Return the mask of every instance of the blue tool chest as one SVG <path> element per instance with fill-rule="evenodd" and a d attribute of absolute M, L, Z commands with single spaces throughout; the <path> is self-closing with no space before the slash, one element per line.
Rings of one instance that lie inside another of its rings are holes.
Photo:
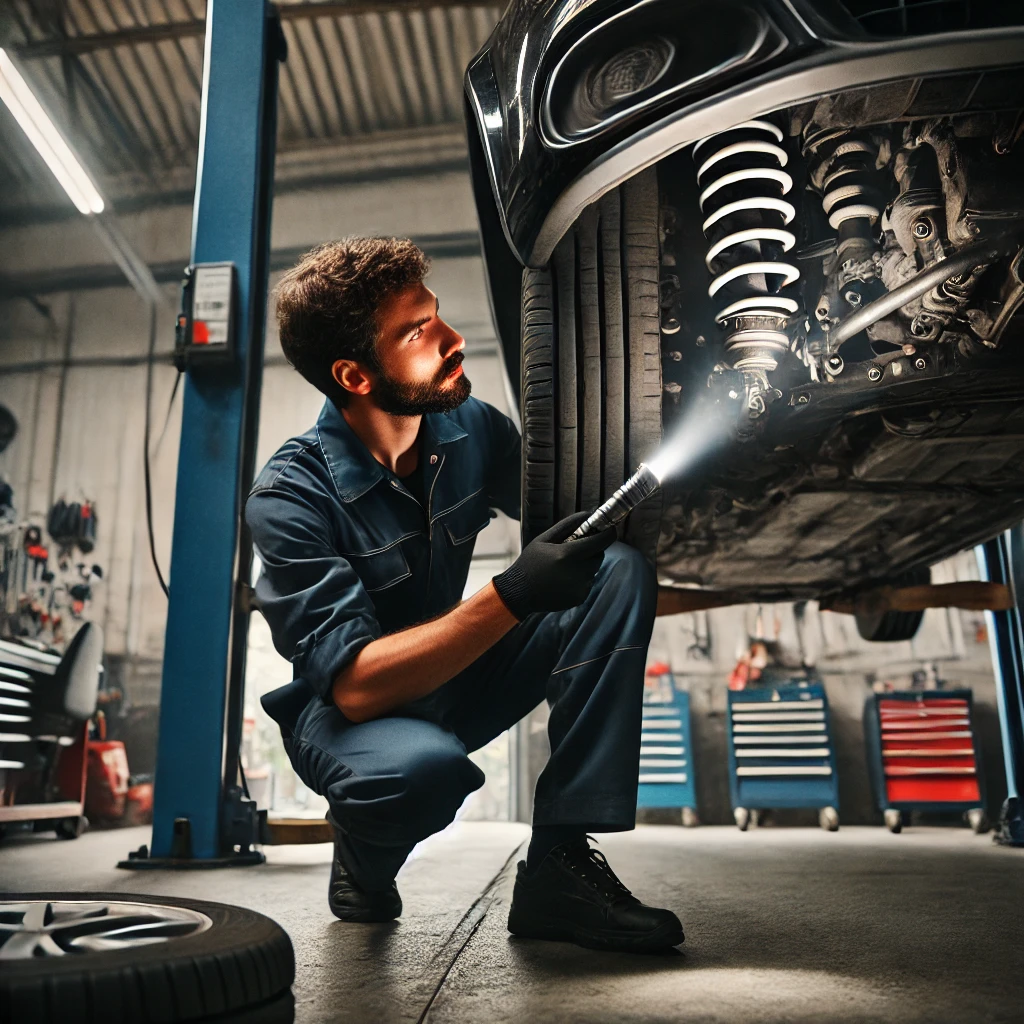
<path fill-rule="evenodd" d="M 830 830 L 838 829 L 838 791 L 834 752 L 831 738 L 828 704 L 824 686 L 818 682 L 728 692 L 728 743 L 731 799 L 737 824 L 745 830 L 753 809 L 809 808 L 823 809 L 819 821 Z"/>
<path fill-rule="evenodd" d="M 696 809 L 696 798 L 691 738 L 689 693 L 676 691 L 671 671 L 655 676 L 647 675 L 643 704 L 638 797 L 638 807 Z"/>

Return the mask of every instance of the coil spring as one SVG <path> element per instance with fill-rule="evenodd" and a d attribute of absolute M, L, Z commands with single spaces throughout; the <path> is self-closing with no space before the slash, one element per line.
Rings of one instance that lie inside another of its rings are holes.
<path fill-rule="evenodd" d="M 870 248 L 883 203 L 876 179 L 875 163 L 879 152 L 878 142 L 867 136 L 860 136 L 847 131 L 830 130 L 811 135 L 804 144 L 804 153 L 819 165 L 815 177 L 820 183 L 823 210 L 831 227 L 837 232 L 840 258 L 845 254 L 862 256 Z"/>
<path fill-rule="evenodd" d="M 795 245 L 795 235 L 786 228 L 796 216 L 794 206 L 783 198 L 793 187 L 792 177 L 784 170 L 789 158 L 780 144 L 784 132 L 766 120 L 752 120 L 701 140 L 694 147 L 704 233 L 710 244 L 705 257 L 707 268 L 714 275 L 707 292 L 711 298 L 721 293 L 734 299 L 715 314 L 720 324 L 736 321 L 724 344 L 727 359 L 736 370 L 771 371 L 778 366 L 778 356 L 789 349 L 789 338 L 783 329 L 786 318 L 798 310 L 799 302 L 778 292 L 800 279 L 800 268 L 781 257 Z"/>
<path fill-rule="evenodd" d="M 840 145 L 837 149 L 828 173 L 823 183 L 824 191 L 822 206 L 832 228 L 838 231 L 846 220 L 864 218 L 873 223 L 877 221 L 881 212 L 875 201 L 873 193 L 865 181 L 864 154 L 868 154 L 871 162 L 875 160 L 875 151 L 867 142 L 853 141 Z"/>

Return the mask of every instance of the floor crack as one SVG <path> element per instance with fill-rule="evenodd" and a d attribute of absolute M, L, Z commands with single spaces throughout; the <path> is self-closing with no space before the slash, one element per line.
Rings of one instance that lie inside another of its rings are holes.
<path fill-rule="evenodd" d="M 415 1024 L 424 1024 L 435 1002 L 459 958 L 483 923 L 491 907 L 497 899 L 497 891 L 524 844 L 520 843 L 511 852 L 499 870 L 488 883 L 451 932 L 432 959 L 433 963 L 444 957 L 454 942 L 458 942 L 457 948 L 448 957 L 448 961 Z M 464 931 L 465 935 L 459 940 L 459 933 Z"/>

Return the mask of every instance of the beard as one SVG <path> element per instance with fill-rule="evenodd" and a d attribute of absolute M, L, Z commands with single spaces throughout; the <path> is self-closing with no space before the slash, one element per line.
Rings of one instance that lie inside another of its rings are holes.
<path fill-rule="evenodd" d="M 464 374 L 450 381 L 446 379 L 463 363 L 464 353 L 457 352 L 447 359 L 432 380 L 413 384 L 398 381 L 388 375 L 386 369 L 377 368 L 377 380 L 374 392 L 378 408 L 385 413 L 398 416 L 412 416 L 436 413 L 447 413 L 458 407 L 471 395 L 471 384 Z"/>

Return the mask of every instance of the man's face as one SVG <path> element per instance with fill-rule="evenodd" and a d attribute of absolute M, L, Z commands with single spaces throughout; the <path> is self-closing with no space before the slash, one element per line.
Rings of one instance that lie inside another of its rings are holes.
<path fill-rule="evenodd" d="M 379 338 L 371 394 L 382 411 L 395 415 L 409 416 L 452 411 L 470 396 L 471 386 L 462 369 L 465 340 L 438 316 L 439 304 L 436 295 L 421 282 L 405 289 L 382 306 L 378 314 Z"/>

